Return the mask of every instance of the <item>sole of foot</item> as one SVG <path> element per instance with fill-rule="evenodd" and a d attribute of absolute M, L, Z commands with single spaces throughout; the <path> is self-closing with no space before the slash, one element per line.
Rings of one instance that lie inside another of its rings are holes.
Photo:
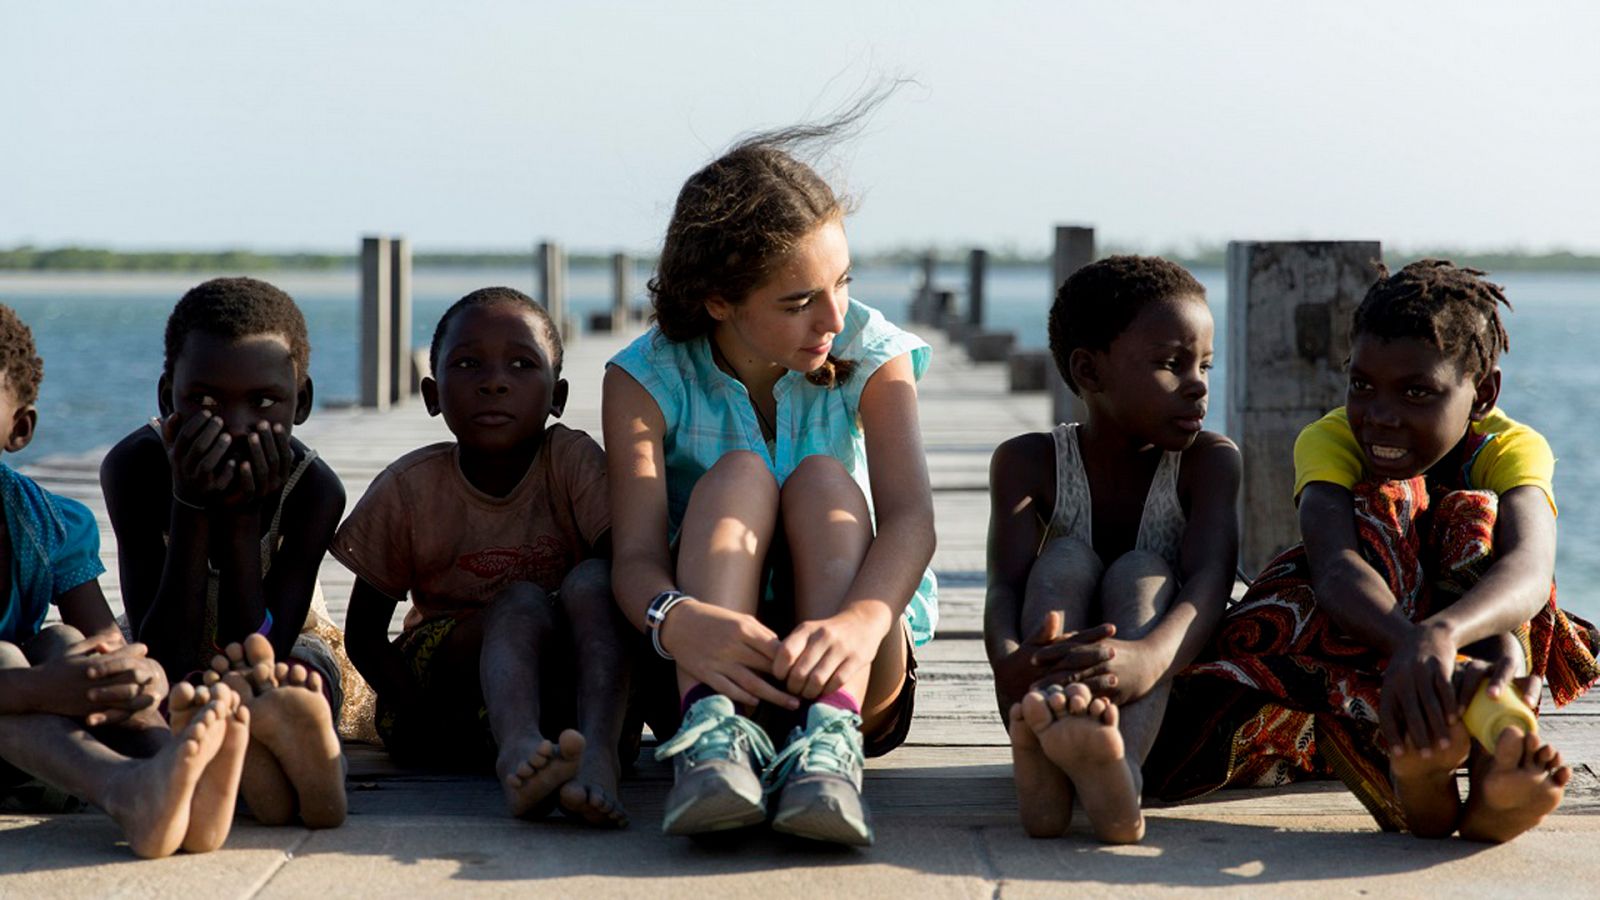
<path fill-rule="evenodd" d="M 1563 764 L 1560 753 L 1548 744 L 1542 743 L 1537 734 L 1524 734 L 1518 728 L 1509 728 L 1500 735 L 1492 758 L 1484 762 L 1481 777 L 1474 779 L 1460 833 L 1464 838 L 1498 843 L 1507 841 L 1536 826 L 1559 806 L 1571 776 L 1571 769 Z"/>
<path fill-rule="evenodd" d="M 1026 833 L 1034 838 L 1053 838 L 1062 836 L 1070 825 L 1073 801 L 1072 783 L 1064 771 L 1047 757 L 1033 728 L 1024 717 L 1021 702 L 1012 706 L 1010 713 L 1010 728 L 1014 779 L 1018 800 L 1019 817 Z"/>
<path fill-rule="evenodd" d="M 564 814 L 578 819 L 589 825 L 602 828 L 622 828 L 628 825 L 628 816 L 619 799 L 620 765 L 613 751 L 596 743 L 585 746 L 576 777 L 558 788 L 558 803 Z"/>
<path fill-rule="evenodd" d="M 1024 721 L 1033 730 L 1046 757 L 1065 773 L 1072 783 L 1098 839 L 1107 843 L 1132 843 L 1143 839 L 1144 826 L 1139 793 L 1125 757 L 1125 747 L 1118 725 L 1118 708 L 1103 698 L 1095 698 L 1082 683 L 1052 688 L 1048 693 L 1030 692 L 1021 703 Z"/>
<path fill-rule="evenodd" d="M 142 858 L 166 857 L 179 849 L 189 829 L 192 801 L 196 787 L 209 764 L 215 759 L 225 739 L 224 720 L 227 714 L 223 704 L 213 697 L 186 710 L 185 723 L 175 729 L 173 741 L 153 757 L 127 765 L 107 795 L 106 809 L 122 828 L 132 851 Z"/>
<path fill-rule="evenodd" d="M 1408 740 L 1399 750 L 1390 752 L 1391 778 L 1410 833 L 1420 837 L 1437 838 L 1449 836 L 1455 829 L 1459 818 L 1460 802 L 1455 773 L 1467 759 L 1471 749 L 1471 741 L 1464 724 L 1458 720 L 1451 728 L 1448 744 L 1444 747 L 1430 747 L 1425 754 Z"/>
<path fill-rule="evenodd" d="M 536 734 L 522 740 L 510 742 L 500 753 L 495 766 L 512 816 L 519 817 L 538 817 L 548 814 L 555 805 L 559 789 L 577 776 L 581 757 L 587 744 L 582 734 L 572 729 L 566 729 L 554 743 Z"/>
<path fill-rule="evenodd" d="M 302 667 L 285 667 L 280 664 L 274 678 L 275 686 L 261 691 L 251 705 L 252 736 L 270 751 L 292 788 L 302 823 L 313 829 L 332 828 L 342 824 L 347 814 L 344 759 L 328 701 L 322 692 L 321 675 Z"/>
<path fill-rule="evenodd" d="M 210 852 L 222 846 L 230 832 L 236 806 L 244 761 L 249 742 L 249 709 L 242 704 L 242 698 L 225 685 L 219 684 L 197 688 L 181 683 L 173 692 L 169 707 L 172 712 L 174 728 L 181 727 L 201 705 L 213 699 L 220 703 L 224 716 L 222 723 L 224 734 L 220 748 L 199 779 L 191 801 L 188 829 L 181 848 L 192 853 Z"/>

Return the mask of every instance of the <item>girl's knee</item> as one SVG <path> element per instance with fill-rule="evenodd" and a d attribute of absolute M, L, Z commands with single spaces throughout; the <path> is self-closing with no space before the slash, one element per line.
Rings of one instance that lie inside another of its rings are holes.
<path fill-rule="evenodd" d="M 559 593 L 561 605 L 569 614 L 581 614 L 597 608 L 607 608 L 615 606 L 611 588 L 610 566 L 608 560 L 588 559 L 579 563 L 563 579 Z"/>
<path fill-rule="evenodd" d="M 1168 607 L 1177 590 L 1178 582 L 1173 568 L 1157 554 L 1141 550 L 1134 550 L 1120 557 L 1109 566 L 1102 582 L 1101 601 L 1106 620 L 1116 623 L 1121 631 L 1119 636 L 1133 638 L 1142 636 L 1144 629 Z"/>
<path fill-rule="evenodd" d="M 1175 574 L 1171 566 L 1159 555 L 1150 551 L 1135 549 L 1118 558 L 1108 568 L 1104 577 L 1108 581 L 1116 580 L 1125 583 L 1148 578 L 1160 578 L 1173 579 Z"/>
<path fill-rule="evenodd" d="M 856 514 L 865 522 L 868 517 L 868 504 L 861 488 L 839 460 L 827 455 L 814 454 L 804 458 L 787 477 L 781 491 L 781 504 L 786 508 L 796 505 L 797 501 L 810 505 L 819 502 L 829 507 L 844 509 Z"/>

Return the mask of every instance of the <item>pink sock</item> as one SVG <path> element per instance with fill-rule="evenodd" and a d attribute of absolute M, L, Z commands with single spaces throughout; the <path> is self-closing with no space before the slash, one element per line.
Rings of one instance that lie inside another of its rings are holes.
<path fill-rule="evenodd" d="M 692 706 L 700 700 L 717 693 L 704 683 L 697 682 L 685 693 L 681 700 L 680 715 L 685 715 Z"/>
<path fill-rule="evenodd" d="M 841 689 L 821 696 L 816 699 L 815 703 L 827 705 L 847 710 L 858 715 L 860 714 L 860 706 L 856 699 L 849 693 Z"/>

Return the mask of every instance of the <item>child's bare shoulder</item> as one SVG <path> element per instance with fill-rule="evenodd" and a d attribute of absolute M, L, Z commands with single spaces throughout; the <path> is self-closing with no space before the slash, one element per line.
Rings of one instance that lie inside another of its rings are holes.
<path fill-rule="evenodd" d="M 1190 487 L 1198 484 L 1216 488 L 1228 489 L 1235 493 L 1242 470 L 1242 458 L 1237 445 L 1224 434 L 1202 430 L 1191 446 L 1183 453 L 1179 476 L 1179 493 L 1186 493 Z"/>
<path fill-rule="evenodd" d="M 991 491 L 996 492 L 1006 487 L 1030 489 L 1048 480 L 1053 484 L 1056 453 L 1054 436 L 1049 432 L 1033 432 L 1014 436 L 1001 443 L 995 450 L 991 459 L 990 473 Z"/>
<path fill-rule="evenodd" d="M 141 426 L 114 445 L 101 460 L 100 475 L 102 487 L 107 494 L 137 492 L 163 492 L 170 479 L 170 467 L 161 437 L 149 426 Z"/>

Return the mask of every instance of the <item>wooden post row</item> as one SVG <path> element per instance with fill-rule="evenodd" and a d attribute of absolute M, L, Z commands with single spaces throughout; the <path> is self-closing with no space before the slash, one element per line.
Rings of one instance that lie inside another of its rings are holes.
<path fill-rule="evenodd" d="M 1062 283 L 1072 274 L 1096 258 L 1094 228 L 1079 226 L 1056 226 L 1054 233 L 1054 249 L 1052 257 L 1052 280 L 1046 309 L 1051 306 Z M 1070 390 L 1052 359 L 1047 371 L 1053 422 L 1084 421 L 1087 412 L 1082 400 Z"/>

